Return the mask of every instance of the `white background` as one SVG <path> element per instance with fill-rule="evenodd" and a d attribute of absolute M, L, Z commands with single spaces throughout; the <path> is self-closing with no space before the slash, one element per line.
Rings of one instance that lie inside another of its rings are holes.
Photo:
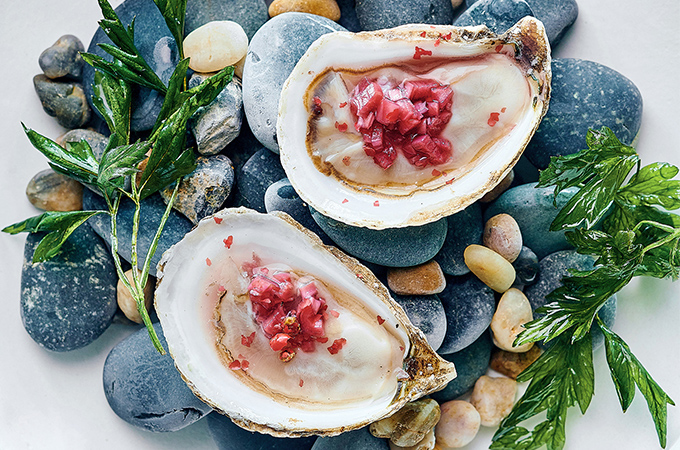
<path fill-rule="evenodd" d="M 0 239 L 0 397 L 0 449 L 125 449 L 215 449 L 204 422 L 199 422 L 177 433 L 155 434 L 136 429 L 118 418 L 109 407 L 103 393 L 101 376 L 104 359 L 111 348 L 133 330 L 113 325 L 99 340 L 84 349 L 61 354 L 46 351 L 33 342 L 22 327 L 19 310 L 19 288 L 24 238 L 1 234 Z M 555 57 L 574 57 L 596 61 L 623 73 L 638 86 L 644 99 L 644 116 L 637 147 L 645 163 L 665 160 L 680 166 L 679 86 L 680 61 L 677 34 L 680 23 L 680 3 L 676 0 L 579 0 L 579 18 L 556 51 Z M 21 129 L 20 121 L 54 139 L 66 131 L 44 113 L 32 86 L 32 77 L 40 71 L 37 61 L 40 53 L 65 33 L 77 35 L 87 45 L 100 17 L 96 0 L 2 0 L 0 6 L 0 54 L 2 63 L 0 97 L 0 227 L 37 214 L 24 195 L 25 185 L 35 173 L 48 167 L 44 157 L 32 148 Z M 680 285 L 652 279 L 634 282 L 620 294 L 616 331 L 620 334 L 663 388 L 680 404 Z M 574 409 L 568 418 L 568 450 L 658 449 L 653 425 L 639 392 L 627 414 L 621 414 L 601 350 L 596 353 L 596 395 L 585 418 Z M 669 449 L 680 440 L 680 411 L 669 408 Z M 493 430 L 487 429 L 467 448 L 486 449 Z"/>

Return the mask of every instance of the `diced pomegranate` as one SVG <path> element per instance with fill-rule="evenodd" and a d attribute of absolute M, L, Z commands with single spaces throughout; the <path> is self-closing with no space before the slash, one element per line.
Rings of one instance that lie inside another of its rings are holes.
<path fill-rule="evenodd" d="M 271 349 L 278 352 L 284 349 L 290 340 L 290 336 L 284 333 L 279 333 L 272 337 L 269 342 Z"/>
<path fill-rule="evenodd" d="M 337 354 L 343 347 L 346 343 L 346 339 L 342 338 L 338 339 L 337 338 L 329 348 L 328 346 L 328 351 L 332 354 Z"/>
<path fill-rule="evenodd" d="M 394 101 L 387 99 L 383 99 L 380 104 L 378 108 L 376 116 L 376 120 L 384 125 L 391 125 L 396 123 L 399 118 L 401 114 L 401 108 Z"/>
<path fill-rule="evenodd" d="M 376 109 L 383 97 L 383 92 L 378 83 L 370 81 L 365 77 L 353 90 L 350 96 L 350 110 L 356 115 L 360 117 L 366 117 L 371 112 Z"/>
<path fill-rule="evenodd" d="M 440 107 L 440 103 L 437 101 L 426 102 L 427 116 L 430 117 L 435 117 L 439 115 Z"/>
<path fill-rule="evenodd" d="M 450 87 L 446 86 L 437 86 L 431 88 L 431 99 L 439 102 L 439 104 L 445 107 L 452 101 L 453 96 L 453 92 Z"/>
<path fill-rule="evenodd" d="M 381 152 L 377 153 L 373 156 L 374 162 L 384 169 L 388 168 L 393 164 L 397 157 L 397 153 L 393 147 L 389 146 Z"/>
<path fill-rule="evenodd" d="M 417 80 L 410 80 L 403 83 L 405 90 L 409 93 L 408 97 L 413 101 L 418 100 L 426 100 L 430 97 L 431 93 L 431 89 L 440 85 L 437 81 L 428 79 L 419 79 Z"/>

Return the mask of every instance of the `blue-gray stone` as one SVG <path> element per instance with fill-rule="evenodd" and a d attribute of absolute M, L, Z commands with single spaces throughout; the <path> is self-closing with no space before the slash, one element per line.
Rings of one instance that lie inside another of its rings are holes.
<path fill-rule="evenodd" d="M 219 450 L 310 450 L 317 439 L 316 437 L 294 438 L 277 438 L 270 435 L 248 431 L 236 425 L 226 416 L 213 411 L 206 419 L 209 431 L 215 442 Z"/>
<path fill-rule="evenodd" d="M 471 389 L 472 389 L 477 379 L 486 373 L 490 362 L 492 346 L 492 342 L 488 332 L 484 332 L 479 338 L 470 345 L 463 349 L 455 353 L 447 354 L 441 356 L 447 360 L 453 362 L 456 368 L 457 377 L 447 384 L 445 388 L 437 392 L 430 394 L 432 398 L 441 403 L 452 400 L 464 394 Z"/>
<path fill-rule="evenodd" d="M 268 19 L 267 5 L 264 0 L 187 0 L 186 14 L 185 19 L 185 36 L 199 27 L 213 21 L 223 21 L 228 20 L 238 23 L 244 30 L 250 40 L 256 32 Z"/>
<path fill-rule="evenodd" d="M 513 167 L 514 175 L 513 183 L 510 185 L 513 187 L 518 185 L 531 183 L 538 182 L 540 174 L 538 169 L 528 160 L 524 154 L 520 158 L 515 166 Z"/>
<path fill-rule="evenodd" d="M 265 201 L 265 192 L 270 185 L 286 176 L 278 155 L 264 148 L 262 148 L 249 159 L 243 166 L 238 174 L 236 179 L 240 197 L 239 204 L 263 213 L 266 212 Z"/>
<path fill-rule="evenodd" d="M 350 431 L 334 437 L 324 437 L 318 438 L 311 450 L 389 450 L 388 440 L 384 439 L 379 439 L 370 434 L 367 426 L 358 430 Z"/>
<path fill-rule="evenodd" d="M 106 358 L 103 371 L 104 392 L 109 405 L 120 418 L 139 428 L 155 432 L 165 432 L 176 431 L 194 423 L 213 409 L 197 398 L 182 379 L 169 353 L 162 355 L 155 349 L 145 328 L 141 328 L 115 346 Z M 156 323 L 154 328 L 163 347 L 168 349 L 160 324 Z"/>
<path fill-rule="evenodd" d="M 39 58 L 39 64 L 44 73 L 47 77 L 52 79 L 64 77 L 72 78 L 77 80 L 81 79 L 84 62 L 80 54 L 84 49 L 83 43 L 76 37 L 72 35 L 64 35 L 57 40 L 53 45 L 42 52 Z"/>
<path fill-rule="evenodd" d="M 314 41 L 322 35 L 336 31 L 346 31 L 343 27 L 324 17 L 304 13 L 291 12 L 277 15 L 262 26 L 252 38 L 249 47 L 243 72 L 243 100 L 245 113 L 254 135 L 263 145 L 278 154 L 278 146 L 276 134 L 276 125 L 278 114 L 278 101 L 284 83 L 298 61 Z"/>
<path fill-rule="evenodd" d="M 90 109 L 83 86 L 78 83 L 70 81 L 59 81 L 50 79 L 43 74 L 34 76 L 33 81 L 34 87 L 41 103 L 44 111 L 49 115 L 56 118 L 57 122 L 65 128 L 74 129 L 82 126 L 90 119 Z"/>
<path fill-rule="evenodd" d="M 401 25 L 414 23 L 447 25 L 452 23 L 453 17 L 453 8 L 451 0 L 356 0 L 356 13 L 363 30 L 375 30 L 394 27 Z"/>
<path fill-rule="evenodd" d="M 637 87 L 629 79 L 612 69 L 595 62 L 584 60 L 566 58 L 552 60 L 552 77 L 550 107 L 525 151 L 527 157 L 538 169 L 544 169 L 548 166 L 551 156 L 560 156 L 572 154 L 586 148 L 586 135 L 589 128 L 598 130 L 604 126 L 609 127 L 623 144 L 631 144 L 637 134 L 641 124 L 643 104 L 642 97 Z"/>
<path fill-rule="evenodd" d="M 347 30 L 353 32 L 358 32 L 362 30 L 356 13 L 355 4 L 355 0 L 337 0 L 338 5 L 340 9 L 341 15 L 338 23 L 342 26 Z"/>
<path fill-rule="evenodd" d="M 108 143 L 108 138 L 102 134 L 88 129 L 74 129 L 69 131 L 59 138 L 57 142 L 64 146 L 68 142 L 79 142 L 84 139 L 89 145 L 97 159 L 100 160 L 105 150 Z"/>
<path fill-rule="evenodd" d="M 438 294 L 445 310 L 447 322 L 447 331 L 444 341 L 437 351 L 441 354 L 456 353 L 470 345 L 481 336 L 489 326 L 495 311 L 496 304 L 493 291 L 472 274 L 459 277 L 447 277 L 445 290 Z"/>
<path fill-rule="evenodd" d="M 492 31 L 498 34 L 502 34 L 525 16 L 534 16 L 532 9 L 525 0 L 478 0 L 452 23 L 456 26 L 468 26 L 485 25 Z"/>
<path fill-rule="evenodd" d="M 160 195 L 155 194 L 142 201 L 141 210 L 141 219 L 139 228 L 137 245 L 140 262 L 144 260 L 166 207 Z M 151 261 L 150 274 L 156 277 L 156 267 L 162 255 L 165 251 L 184 237 L 193 227 L 193 223 L 174 210 L 171 211 L 162 233 L 155 253 Z M 134 204 L 126 199 L 121 202 L 117 218 L 118 238 L 118 253 L 123 259 L 130 262 L 132 228 L 134 209 Z M 91 218 L 88 222 L 93 229 L 111 245 L 111 238 L 110 234 L 111 228 L 110 218 L 106 215 L 98 215 Z M 103 198 L 92 193 L 88 190 L 84 190 L 83 197 L 83 210 L 107 210 L 107 206 Z"/>
<path fill-rule="evenodd" d="M 317 211 L 310 208 L 313 218 L 324 231 L 341 249 L 358 258 L 387 267 L 409 267 L 424 263 L 433 258 L 442 247 L 447 233 L 446 218 L 425 225 L 378 230 L 348 225 L 323 215 Z"/>
<path fill-rule="evenodd" d="M 467 246 L 473 244 L 477 244 L 481 245 L 482 241 L 483 227 L 481 207 L 478 203 L 474 203 L 462 211 L 447 217 L 447 224 L 448 230 L 446 239 L 444 245 L 435 257 L 443 272 L 449 275 L 458 276 L 469 273 L 469 269 L 465 264 L 463 256 L 464 251 Z"/>
<path fill-rule="evenodd" d="M 402 306 L 411 322 L 424 333 L 429 344 L 435 351 L 439 349 L 446 335 L 447 325 L 446 315 L 441 301 L 437 295 L 408 296 L 400 295 L 391 292 L 391 296 L 395 300 Z"/>
<path fill-rule="evenodd" d="M 518 256 L 512 264 L 515 270 L 516 274 L 515 284 L 523 286 L 534 284 L 536 280 L 539 269 L 539 260 L 535 253 L 529 248 L 523 245 Z"/>
<path fill-rule="evenodd" d="M 577 191 L 577 188 L 570 188 L 563 190 L 558 196 L 554 205 L 554 188 L 536 188 L 535 182 L 514 187 L 505 192 L 489 206 L 484 215 L 485 221 L 497 214 L 506 213 L 512 216 L 518 224 L 522 234 L 523 242 L 526 246 L 532 249 L 539 259 L 553 252 L 571 248 L 564 235 L 564 231 L 549 231 L 550 225 L 557 215 L 559 211 Z"/>
<path fill-rule="evenodd" d="M 116 294 L 117 276 L 113 260 L 104 243 L 87 225 L 82 225 L 68 238 L 57 255 L 48 261 L 32 264 L 32 259 L 34 251 L 45 234 L 30 234 L 26 239 L 21 280 L 21 315 L 24 327 L 33 340 L 43 347 L 53 351 L 69 351 L 88 345 L 103 333 L 109 327 L 117 308 Z"/>

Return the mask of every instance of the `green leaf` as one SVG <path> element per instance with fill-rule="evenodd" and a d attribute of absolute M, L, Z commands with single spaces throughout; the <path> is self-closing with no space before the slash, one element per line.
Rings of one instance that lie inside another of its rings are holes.
<path fill-rule="evenodd" d="M 103 155 L 99 169 L 98 180 L 98 184 L 109 189 L 123 188 L 125 177 L 132 176 L 138 172 L 137 165 L 146 158 L 146 153 L 151 145 L 147 142 L 143 141 L 129 145 L 117 147 L 112 149 Z"/>
<path fill-rule="evenodd" d="M 185 85 L 186 77 L 189 66 L 189 59 L 187 58 L 180 61 L 173 72 L 169 81 L 167 90 L 162 107 L 156 122 L 152 130 L 151 135 L 155 134 L 159 127 L 163 125 L 168 117 L 174 113 L 191 94 L 182 91 Z"/>
<path fill-rule="evenodd" d="M 180 59 L 184 57 L 183 47 L 184 33 L 184 24 L 186 12 L 186 6 L 187 0 L 154 0 L 155 3 L 165 20 L 167 26 L 174 38 L 179 50 Z"/>
<path fill-rule="evenodd" d="M 93 103 L 102 116 L 105 120 L 111 132 L 108 148 L 112 148 L 129 143 L 130 133 L 131 90 L 129 85 L 125 80 L 116 78 L 107 73 L 95 70 L 95 81 L 93 85 L 94 92 L 92 98 Z"/>
<path fill-rule="evenodd" d="M 667 210 L 672 210 L 680 208 L 680 180 L 672 180 L 678 173 L 678 168 L 670 164 L 662 162 L 658 162 L 643 167 L 635 174 L 627 184 L 618 192 L 617 196 L 620 201 L 631 206 L 636 206 L 640 205 L 649 206 L 657 205 L 662 207 Z"/>
<path fill-rule="evenodd" d="M 112 77 L 120 79 L 164 93 L 167 89 L 160 79 L 154 80 L 157 77 L 151 69 L 141 71 L 136 69 L 134 65 L 125 64 L 120 66 L 97 55 L 88 53 L 80 53 L 84 61 L 95 68 L 112 76 Z"/>

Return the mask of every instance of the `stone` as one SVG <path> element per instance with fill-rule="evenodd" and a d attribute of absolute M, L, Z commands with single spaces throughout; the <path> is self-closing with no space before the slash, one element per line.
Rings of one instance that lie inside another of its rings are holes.
<path fill-rule="evenodd" d="M 243 105 L 241 84 L 235 77 L 217 96 L 215 100 L 208 105 L 198 109 L 191 119 L 190 126 L 196 140 L 198 152 L 202 155 L 214 155 L 220 152 L 238 136 L 241 129 L 243 114 Z M 194 73 L 189 82 L 190 89 L 199 85 L 209 77 L 203 74 Z"/>
<path fill-rule="evenodd" d="M 517 383 L 514 379 L 500 377 L 495 378 L 484 375 L 477 380 L 470 398 L 470 402 L 480 414 L 480 423 L 482 426 L 495 427 L 509 414 L 512 409 L 517 391 Z"/>
<path fill-rule="evenodd" d="M 125 316 L 128 319 L 138 324 L 142 324 L 143 320 L 140 314 L 135 301 L 130 291 L 120 279 L 117 281 L 117 302 L 118 306 Z M 153 302 L 154 294 L 155 280 L 149 277 L 143 291 L 146 310 L 149 311 Z M 131 285 L 134 285 L 132 270 L 131 268 L 125 272 L 125 276 Z"/>
<path fill-rule="evenodd" d="M 229 417 L 220 414 L 216 412 L 212 412 L 207 416 L 206 421 L 209 432 L 219 450 L 310 450 L 317 440 L 316 436 L 300 438 L 278 438 L 270 435 L 246 430 L 233 423 Z"/>
<path fill-rule="evenodd" d="M 540 175 L 539 170 L 528 160 L 524 154 L 519 158 L 517 164 L 512 168 L 515 175 L 513 182 L 511 186 L 512 187 L 524 184 L 533 183 L 538 182 Z"/>
<path fill-rule="evenodd" d="M 456 26 L 465 26 L 486 25 L 489 29 L 497 34 L 502 34 L 525 16 L 534 16 L 533 10 L 525 0 L 479 0 L 470 7 L 452 23 Z"/>
<path fill-rule="evenodd" d="M 39 64 L 44 73 L 47 77 L 52 79 L 64 77 L 68 77 L 77 80 L 81 80 L 83 66 L 84 62 L 80 54 L 85 49 L 83 44 L 76 36 L 70 35 L 63 35 L 53 45 L 42 52 L 39 58 Z"/>
<path fill-rule="evenodd" d="M 520 254 L 522 247 L 522 237 L 521 232 L 517 223 L 509 214 L 502 213 L 492 217 L 486 221 L 483 236 L 483 245 L 498 253 L 510 263 L 514 262 Z"/>
<path fill-rule="evenodd" d="M 142 201 L 140 217 L 141 217 L 137 243 L 138 247 L 138 253 L 142 261 L 146 256 L 149 248 L 166 207 L 160 195 L 153 195 Z M 162 233 L 155 253 L 152 258 L 149 272 L 152 276 L 156 277 L 156 267 L 162 255 L 165 251 L 184 237 L 193 227 L 193 223 L 172 209 Z M 118 254 L 129 263 L 130 261 L 132 221 L 135 208 L 132 202 L 126 199 L 121 202 L 118 214 Z M 95 231 L 111 245 L 111 227 L 110 218 L 105 215 L 98 215 L 91 218 L 88 222 Z M 85 210 L 108 210 L 103 198 L 92 193 L 88 190 L 84 190 L 83 203 Z"/>
<path fill-rule="evenodd" d="M 544 169 L 548 166 L 551 156 L 562 156 L 575 153 L 587 147 L 586 136 L 589 127 L 598 130 L 604 126 L 609 127 L 623 144 L 631 144 L 636 137 L 641 124 L 643 103 L 640 92 L 633 82 L 613 69 L 592 61 L 568 58 L 558 59 L 552 61 L 552 76 L 550 107 L 526 149 L 525 154 L 531 163 L 540 169 Z"/>
<path fill-rule="evenodd" d="M 524 330 L 524 324 L 530 322 L 533 318 L 532 309 L 529 301 L 522 291 L 515 288 L 511 288 L 504 293 L 499 301 L 491 322 L 490 327 L 494 344 L 499 348 L 506 351 L 519 353 L 523 353 L 529 350 L 533 346 L 533 342 L 517 346 L 513 344 L 520 332 Z"/>
<path fill-rule="evenodd" d="M 444 272 L 449 275 L 458 276 L 468 274 L 469 270 L 464 261 L 464 251 L 466 247 L 472 244 L 482 244 L 483 229 L 482 212 L 479 203 L 474 203 L 463 210 L 446 218 L 448 231 L 444 245 L 435 258 Z"/>
<path fill-rule="evenodd" d="M 319 437 L 311 450 L 389 450 L 387 440 L 377 438 L 370 434 L 368 426 L 360 429 L 343 433 L 337 436 L 331 437 Z"/>
<path fill-rule="evenodd" d="M 355 4 L 355 0 L 337 0 L 340 9 L 341 15 L 338 23 L 342 26 L 349 31 L 354 32 L 358 32 L 362 30 L 356 13 Z"/>
<path fill-rule="evenodd" d="M 440 293 L 446 287 L 446 281 L 443 273 L 439 265 L 436 261 L 432 260 L 421 265 L 408 268 L 395 268 L 388 270 L 387 275 L 388 286 L 391 290 L 400 295 L 428 295 Z"/>
<path fill-rule="evenodd" d="M 238 23 L 243 29 L 250 40 L 256 32 L 268 19 L 267 6 L 264 0 L 222 0 L 218 1 L 210 0 L 187 0 L 185 23 L 185 36 L 201 26 L 213 21 L 223 21 L 228 20 Z"/>
<path fill-rule="evenodd" d="M 409 296 L 397 295 L 391 295 L 403 308 L 412 324 L 421 330 L 424 334 L 430 346 L 436 351 L 441 345 L 446 335 L 447 325 L 447 321 L 443 305 L 440 299 L 435 295 Z"/>
<path fill-rule="evenodd" d="M 268 12 L 271 18 L 286 12 L 298 12 L 318 15 L 337 22 L 341 16 L 341 12 L 338 3 L 334 0 L 274 0 L 269 6 Z"/>
<path fill-rule="evenodd" d="M 422 440 L 429 431 L 436 425 L 440 418 L 440 408 L 437 402 L 432 399 L 421 399 L 416 401 L 410 402 L 395 413 L 390 416 L 370 424 L 369 429 L 372 435 L 381 438 L 387 438 L 394 444 L 401 447 L 413 446 Z"/>
<path fill-rule="evenodd" d="M 481 422 L 480 415 L 472 404 L 461 400 L 454 400 L 441 405 L 442 418 L 435 428 L 435 435 L 438 447 L 444 450 L 462 447 L 470 443 L 478 433 Z"/>
<path fill-rule="evenodd" d="M 65 175 L 55 172 L 51 169 L 47 169 L 38 173 L 30 180 L 26 189 L 26 194 L 30 202 L 37 208 L 46 211 L 75 211 L 82 210 L 83 185 Z"/>
<path fill-rule="evenodd" d="M 389 267 L 408 267 L 421 264 L 433 258 L 442 247 L 447 233 L 447 224 L 445 219 L 420 226 L 415 226 L 378 230 L 348 225 L 323 215 L 315 210 L 311 210 L 312 216 L 317 223 L 324 231 L 341 249 L 358 258 L 377 264 Z"/>
<path fill-rule="evenodd" d="M 108 138 L 102 134 L 92 130 L 86 129 L 74 129 L 65 133 L 56 140 L 55 142 L 65 148 L 67 142 L 79 142 L 84 139 L 90 146 L 97 160 L 100 160 L 108 144 Z"/>
<path fill-rule="evenodd" d="M 515 178 L 514 174 L 514 170 L 511 170 L 501 181 L 498 185 L 484 195 L 479 201 L 482 203 L 489 203 L 497 198 L 511 186 Z"/>
<path fill-rule="evenodd" d="M 400 25 L 416 23 L 420 24 L 445 25 L 451 24 L 453 20 L 453 8 L 451 0 L 411 0 L 407 1 L 381 0 L 356 0 L 356 13 L 363 30 L 375 30 L 395 27 Z"/>
<path fill-rule="evenodd" d="M 267 211 L 266 210 L 264 199 L 266 190 L 270 185 L 286 176 L 285 172 L 280 162 L 279 156 L 266 149 L 261 149 L 252 156 L 242 167 L 236 178 L 241 200 L 240 204 L 247 207 L 263 213 Z"/>
<path fill-rule="evenodd" d="M 78 83 L 67 81 L 54 81 L 42 74 L 34 76 L 33 80 L 34 88 L 41 102 L 44 111 L 49 115 L 56 118 L 57 122 L 64 127 L 70 129 L 77 128 L 85 124 L 90 119 L 90 109 L 82 86 Z"/>
<path fill-rule="evenodd" d="M 183 43 L 184 55 L 190 59 L 189 67 L 194 71 L 204 73 L 217 72 L 228 66 L 234 65 L 246 55 L 248 48 L 248 38 L 244 30 L 238 23 L 226 20 L 209 22 L 195 29 L 186 35 Z"/>
<path fill-rule="evenodd" d="M 276 134 L 276 125 L 278 114 L 278 101 L 284 83 L 301 57 L 315 40 L 324 34 L 345 29 L 331 20 L 311 14 L 292 12 L 278 15 L 262 26 L 252 38 L 250 44 L 243 73 L 243 100 L 245 113 L 252 131 L 256 138 L 266 147 L 278 154 L 278 146 Z"/>
<path fill-rule="evenodd" d="M 488 332 L 484 332 L 475 342 L 463 349 L 455 353 L 440 355 L 446 360 L 454 363 L 457 373 L 457 377 L 448 383 L 444 389 L 430 394 L 431 397 L 441 403 L 452 400 L 461 396 L 470 390 L 474 385 L 477 379 L 486 373 L 489 365 L 491 351 L 493 346 Z"/>
<path fill-rule="evenodd" d="M 447 354 L 459 352 L 473 343 L 483 334 L 490 324 L 495 310 L 495 298 L 492 290 L 471 274 L 459 277 L 447 277 L 447 285 L 443 292 L 438 295 L 443 305 L 446 314 L 447 324 L 447 332 L 444 341 L 438 350 L 439 354 Z"/>
<path fill-rule="evenodd" d="M 435 450 L 436 440 L 434 433 L 434 427 L 426 433 L 424 438 L 419 442 L 415 445 L 406 447 L 398 446 L 389 441 L 388 442 L 390 450 Z"/>
<path fill-rule="evenodd" d="M 577 188 L 569 188 L 561 191 L 556 200 L 556 204 L 553 204 L 554 196 L 554 188 L 536 188 L 536 183 L 517 186 L 508 190 L 489 206 L 485 213 L 485 218 L 487 219 L 501 213 L 506 213 L 513 217 L 519 226 L 523 240 L 523 244 L 532 249 L 539 259 L 557 251 L 571 248 L 564 235 L 564 231 L 549 231 L 550 225 L 560 210 L 578 190 Z"/>
<path fill-rule="evenodd" d="M 523 246 L 517 258 L 513 263 L 516 274 L 515 285 L 524 286 L 533 284 L 536 280 L 539 268 L 539 260 L 535 253 L 530 248 Z"/>
<path fill-rule="evenodd" d="M 492 352 L 489 367 L 499 373 L 514 379 L 525 369 L 531 365 L 541 355 L 541 350 L 539 346 L 533 345 L 527 352 L 521 353 L 510 352 L 496 348 Z"/>
<path fill-rule="evenodd" d="M 195 422 L 210 412 L 212 408 L 197 398 L 182 379 L 169 352 L 162 355 L 154 348 L 146 328 L 142 328 L 117 344 L 110 352 L 104 364 L 103 377 L 104 393 L 110 406 L 119 417 L 130 424 L 142 429 L 155 432 L 167 432 L 179 430 Z M 168 350 L 161 326 L 157 323 L 154 328 L 163 347 Z"/>
<path fill-rule="evenodd" d="M 516 276 L 514 268 L 507 260 L 497 253 L 486 247 L 474 244 L 467 247 L 464 254 L 465 262 L 472 273 L 476 275 L 479 279 L 496 292 L 503 293 L 513 284 Z"/>
<path fill-rule="evenodd" d="M 46 349 L 58 352 L 74 350 L 88 345 L 100 336 L 110 325 L 116 310 L 116 291 L 117 275 L 113 260 L 102 240 L 86 225 L 81 225 L 65 242 L 56 256 L 44 262 L 33 264 L 32 260 L 34 252 L 45 233 L 29 234 L 26 240 L 21 280 L 20 312 L 24 327 L 33 340 Z"/>

